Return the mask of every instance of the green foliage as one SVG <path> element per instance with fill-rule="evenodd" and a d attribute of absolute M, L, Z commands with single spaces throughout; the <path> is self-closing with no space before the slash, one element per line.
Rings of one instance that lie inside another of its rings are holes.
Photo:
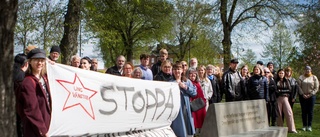
<path fill-rule="evenodd" d="M 247 49 L 245 52 L 240 58 L 242 62 L 239 66 L 242 67 L 240 66 L 247 65 L 248 67 L 250 73 L 252 70 L 252 69 L 256 63 L 257 59 L 256 61 L 257 57 L 255 53 L 254 53 L 252 49 Z"/>
<path fill-rule="evenodd" d="M 288 66 L 290 61 L 292 61 L 293 56 L 292 56 L 295 51 L 295 49 L 292 42 L 290 33 L 286 27 L 282 24 L 278 24 L 274 30 L 273 31 L 273 35 L 270 43 L 267 44 L 263 46 L 263 51 L 261 55 L 262 57 L 272 61 L 275 65 L 275 67 L 277 66 L 283 68 L 286 66 Z"/>
<path fill-rule="evenodd" d="M 175 56 L 178 61 L 185 60 L 187 55 L 189 60 L 192 53 L 193 57 L 203 58 L 207 61 L 212 60 L 209 56 L 212 58 L 215 53 L 216 52 L 212 52 L 213 47 L 214 43 L 213 44 L 213 39 L 210 34 L 215 33 L 212 28 L 216 22 L 212 15 L 213 11 L 213 6 L 209 4 L 204 2 L 184 0 L 174 0 L 175 8 L 172 18 L 175 27 L 173 28 L 172 33 L 167 35 L 166 43 L 169 45 L 175 45 L 168 47 L 169 52 L 172 52 Z M 206 54 L 208 56 L 201 57 L 205 55 L 200 52 L 207 49 L 207 52 L 210 52 L 210 54 Z"/>
<path fill-rule="evenodd" d="M 299 38 L 299 42 L 301 43 L 301 53 L 294 61 L 297 65 L 298 69 L 307 65 L 309 65 L 313 68 L 312 72 L 319 77 L 320 75 L 320 68 L 318 67 L 320 64 L 319 59 L 320 61 L 320 31 L 319 33 L 320 27 L 320 15 L 318 14 L 320 10 L 319 7 L 319 2 L 312 5 L 310 6 L 299 19 L 299 23 L 298 28 L 296 32 Z M 303 73 L 303 68 L 301 73 L 302 75 Z"/>
<path fill-rule="evenodd" d="M 47 0 L 25 0 L 23 1 L 19 1 L 19 6 L 17 24 L 15 30 L 15 46 L 18 47 L 22 45 L 24 49 L 26 45 L 32 44 L 36 45 L 41 48 L 46 49 L 54 45 L 59 45 L 61 39 L 63 34 L 63 19 L 64 7 L 65 7 L 64 3 L 57 3 Z"/>
<path fill-rule="evenodd" d="M 121 54 L 127 57 L 127 60 L 130 61 L 135 58 L 133 51 L 141 49 L 141 46 L 145 46 L 152 41 L 156 39 L 161 39 L 168 31 L 172 26 L 170 18 L 171 13 L 173 8 L 171 4 L 166 1 L 162 0 L 156 0 L 152 1 L 144 0 L 115 0 L 111 1 L 95 0 L 90 0 L 86 3 L 85 10 L 85 18 L 87 22 L 87 29 L 95 34 L 95 36 L 101 40 L 100 42 L 101 52 L 103 52 L 103 59 L 114 62 L 114 60 L 117 56 Z"/>

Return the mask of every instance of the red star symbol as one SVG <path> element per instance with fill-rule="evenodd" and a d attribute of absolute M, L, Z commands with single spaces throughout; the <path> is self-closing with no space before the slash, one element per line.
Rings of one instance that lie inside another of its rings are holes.
<path fill-rule="evenodd" d="M 71 82 L 63 80 L 56 80 L 60 85 L 64 87 L 64 89 L 68 92 L 68 96 L 64 104 L 63 111 L 70 108 L 77 106 L 81 106 L 86 113 L 93 119 L 95 119 L 94 113 L 91 101 L 90 99 L 98 92 L 91 89 L 85 87 L 76 73 L 73 82 Z"/>

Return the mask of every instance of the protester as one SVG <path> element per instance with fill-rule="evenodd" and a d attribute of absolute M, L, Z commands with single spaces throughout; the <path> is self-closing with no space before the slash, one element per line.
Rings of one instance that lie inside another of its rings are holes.
<path fill-rule="evenodd" d="M 133 71 L 132 74 L 132 78 L 141 79 L 142 79 L 143 75 L 143 73 L 140 67 L 136 67 Z"/>
<path fill-rule="evenodd" d="M 215 70 L 216 70 L 214 66 L 210 64 L 209 64 L 206 68 L 207 77 L 210 81 L 213 91 L 212 97 L 210 98 L 209 103 L 209 104 L 216 103 L 220 102 L 221 100 L 220 90 L 220 86 L 218 78 L 214 75 Z"/>
<path fill-rule="evenodd" d="M 198 62 L 197 58 L 191 58 L 189 62 L 190 66 L 190 67 L 197 68 L 198 64 Z"/>
<path fill-rule="evenodd" d="M 236 101 L 240 101 L 244 99 L 245 91 L 244 82 L 239 72 L 237 71 L 238 59 L 232 59 L 230 62 L 230 66 L 228 70 L 223 74 L 223 78 L 222 82 L 223 86 L 223 90 L 225 95 L 226 102 Z"/>
<path fill-rule="evenodd" d="M 265 77 L 266 77 L 268 81 L 269 91 L 269 103 L 267 105 L 268 117 L 268 121 L 269 125 L 274 126 L 276 126 L 276 120 L 278 112 L 276 100 L 276 86 L 275 81 L 271 72 L 269 69 L 270 68 L 264 68 Z"/>
<path fill-rule="evenodd" d="M 92 65 L 92 60 L 88 57 L 87 56 L 83 57 L 80 61 L 80 65 L 79 68 L 87 70 L 93 70 Z"/>
<path fill-rule="evenodd" d="M 133 70 L 134 67 L 132 63 L 131 62 L 127 62 L 124 64 L 123 71 L 123 76 L 128 77 L 130 77 L 131 79 Z"/>
<path fill-rule="evenodd" d="M 146 54 L 141 54 L 140 57 L 140 61 L 141 63 L 139 67 L 140 67 L 143 73 L 143 75 L 142 79 L 147 80 L 153 80 L 153 76 L 152 71 L 148 68 L 150 56 Z"/>
<path fill-rule="evenodd" d="M 56 60 L 58 60 L 61 53 L 60 47 L 58 46 L 52 46 L 50 51 L 50 55 L 48 57 L 51 61 L 56 62 L 58 61 Z"/>
<path fill-rule="evenodd" d="M 275 71 L 273 62 L 269 62 L 268 61 L 267 66 L 272 74 L 275 76 L 278 75 L 276 73 L 276 69 Z"/>
<path fill-rule="evenodd" d="M 250 77 L 249 69 L 247 65 L 243 65 L 240 69 L 240 73 L 242 78 L 244 82 L 244 88 L 245 86 L 244 91 L 246 96 L 248 91 L 248 89 L 247 91 L 248 85 L 248 81 Z"/>
<path fill-rule="evenodd" d="M 121 55 L 117 57 L 116 65 L 107 69 L 108 70 L 104 73 L 115 75 L 121 76 L 123 73 L 123 67 L 126 60 L 124 56 L 122 55 Z"/>
<path fill-rule="evenodd" d="M 151 69 L 153 76 L 155 76 L 161 71 L 161 67 L 162 61 L 163 63 L 166 59 L 167 61 L 168 55 L 168 51 L 166 49 L 162 48 L 159 52 L 160 59 L 159 59 L 157 63 L 153 65 Z"/>
<path fill-rule="evenodd" d="M 278 112 L 279 114 L 277 120 L 277 126 L 283 126 L 283 121 L 282 116 L 284 113 L 286 120 L 286 124 L 288 128 L 288 132 L 291 133 L 297 133 L 295 126 L 293 112 L 290 106 L 288 99 L 291 93 L 290 87 L 291 88 L 289 81 L 285 78 L 285 74 L 284 69 L 279 69 L 277 73 L 277 78 L 276 82 L 277 88 L 276 92 L 277 98 Z"/>
<path fill-rule="evenodd" d="M 14 89 L 16 97 L 19 95 L 17 94 L 21 91 L 18 91 L 21 84 L 25 77 L 25 73 L 28 68 L 29 65 L 27 61 L 27 56 L 24 54 L 17 54 L 14 59 L 13 79 L 14 83 Z M 16 121 L 17 133 L 18 137 L 22 137 L 23 136 L 22 133 L 23 129 L 20 116 L 19 116 L 17 112 L 16 113 Z M 16 112 L 18 109 L 19 108 L 16 108 Z"/>
<path fill-rule="evenodd" d="M 182 64 L 178 62 L 179 63 L 174 64 L 173 67 L 174 82 L 178 83 L 178 85 L 180 89 L 180 99 L 180 109 L 177 117 L 172 122 L 171 127 L 177 137 L 192 137 L 195 133 L 195 128 L 190 106 L 190 97 L 195 97 L 197 94 L 196 89 L 193 85 L 190 80 L 189 80 L 184 76 L 182 74 L 183 70 L 182 69 Z"/>
<path fill-rule="evenodd" d="M 312 131 L 312 124 L 314 107 L 316 99 L 316 94 L 318 91 L 319 87 L 319 83 L 318 78 L 314 75 L 312 74 L 312 70 L 310 66 L 306 66 L 304 75 L 299 76 L 298 84 L 301 88 L 300 92 L 299 93 L 299 99 L 301 107 L 302 117 L 303 126 L 302 130 L 305 131 Z"/>
<path fill-rule="evenodd" d="M 30 66 L 27 71 L 24 79 L 21 84 L 20 89 L 17 98 L 17 103 L 18 113 L 21 118 L 23 125 L 23 137 L 47 137 L 50 124 L 51 112 L 51 98 L 49 84 L 47 78 L 45 66 L 46 66 L 46 55 L 45 51 L 41 49 L 35 48 L 29 52 L 27 56 Z"/>
<path fill-rule="evenodd" d="M 188 63 L 185 61 L 181 61 L 183 72 L 184 77 L 185 76 L 187 71 L 189 67 L 188 68 Z"/>
<path fill-rule="evenodd" d="M 98 59 L 96 58 L 92 58 L 92 69 L 93 71 L 97 71 L 98 69 Z"/>
<path fill-rule="evenodd" d="M 196 88 L 197 95 L 195 97 L 191 97 L 191 101 L 196 100 L 194 99 L 201 98 L 205 103 L 206 101 L 206 100 L 202 89 L 200 85 L 200 82 L 198 73 L 196 69 L 192 67 L 188 69 L 187 74 L 188 78 Z M 194 125 L 196 130 L 196 134 L 198 134 L 202 131 L 201 130 L 204 120 L 206 113 L 206 107 L 204 107 L 195 112 L 192 112 L 192 115 L 194 119 Z"/>
<path fill-rule="evenodd" d="M 262 68 L 264 68 L 264 65 L 262 61 L 257 61 L 256 65 L 258 65 Z"/>
<path fill-rule="evenodd" d="M 172 71 L 172 65 L 170 61 L 166 60 L 164 60 L 161 65 L 161 70 L 156 76 L 155 74 L 154 80 L 159 81 L 171 81 L 173 80 Z"/>
<path fill-rule="evenodd" d="M 261 67 L 260 65 L 255 65 L 253 69 L 253 76 L 250 77 L 248 81 L 247 90 L 247 96 L 249 100 L 261 99 L 265 99 L 265 100 L 268 104 L 269 100 L 269 87 L 268 82 L 266 77 L 264 77 L 264 72 Z"/>
<path fill-rule="evenodd" d="M 206 110 L 208 109 L 209 105 L 209 101 L 213 95 L 213 90 L 211 82 L 207 76 L 206 69 L 207 68 L 203 65 L 200 65 L 197 69 L 199 76 L 199 77 L 201 88 L 203 92 L 204 96 L 206 100 Z"/>
<path fill-rule="evenodd" d="M 80 67 L 80 62 L 81 58 L 77 55 L 73 55 L 71 58 L 71 66 L 76 67 Z"/>
<path fill-rule="evenodd" d="M 39 48 L 37 46 L 33 45 L 28 45 L 25 49 L 25 55 L 27 55 L 32 49 Z"/>

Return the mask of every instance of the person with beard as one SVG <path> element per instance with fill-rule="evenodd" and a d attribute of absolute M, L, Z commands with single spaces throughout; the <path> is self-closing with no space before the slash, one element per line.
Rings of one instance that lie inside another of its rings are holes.
<path fill-rule="evenodd" d="M 117 57 L 116 65 L 107 69 L 108 70 L 104 73 L 115 75 L 122 76 L 123 72 L 123 67 L 125 63 L 126 60 L 124 56 L 122 55 L 121 55 Z"/>
<path fill-rule="evenodd" d="M 96 58 L 92 58 L 92 65 L 93 71 L 98 71 L 98 59 Z"/>
<path fill-rule="evenodd" d="M 58 61 L 56 60 L 58 60 L 61 53 L 60 47 L 58 46 L 52 46 L 50 51 L 50 55 L 48 57 L 51 61 L 56 62 Z"/>

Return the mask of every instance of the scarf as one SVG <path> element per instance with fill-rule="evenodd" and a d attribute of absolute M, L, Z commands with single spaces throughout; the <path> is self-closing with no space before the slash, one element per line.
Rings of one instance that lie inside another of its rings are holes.
<path fill-rule="evenodd" d="M 208 75 L 208 79 L 213 80 L 213 75 Z"/>

